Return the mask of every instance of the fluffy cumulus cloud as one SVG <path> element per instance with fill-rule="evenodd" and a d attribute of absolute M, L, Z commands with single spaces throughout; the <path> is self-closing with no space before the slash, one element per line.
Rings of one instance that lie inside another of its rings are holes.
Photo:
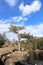
<path fill-rule="evenodd" d="M 18 39 L 17 35 L 11 32 L 10 32 L 6 34 L 7 37 L 11 42 L 13 39 L 18 40 Z"/>
<path fill-rule="evenodd" d="M 0 32 L 2 35 L 5 31 L 6 35 L 6 37 L 11 41 L 14 39 L 18 40 L 17 35 L 11 32 L 9 32 L 9 30 L 10 24 L 0 24 Z"/>
<path fill-rule="evenodd" d="M 19 31 L 19 33 L 23 32 L 21 33 L 27 32 L 25 33 L 29 33 L 34 36 L 41 37 L 43 36 L 43 24 L 38 24 L 40 25 L 34 25 L 36 26 L 31 25 L 25 27 L 27 28 L 25 29 L 22 31 L 23 30 Z"/>
<path fill-rule="evenodd" d="M 41 2 L 39 0 L 35 0 L 31 5 L 25 5 L 22 3 L 20 4 L 19 9 L 22 13 L 23 16 L 36 12 L 40 10 L 41 6 Z"/>
<path fill-rule="evenodd" d="M 29 33 L 34 36 L 41 37 L 43 36 L 43 24 L 39 24 L 39 25 L 32 26 L 34 25 L 25 26 L 25 29 L 18 32 L 21 33 L 25 33 L 23 32 Z M 0 24 L 0 33 L 7 32 L 6 35 L 8 39 L 12 41 L 14 39 L 18 40 L 17 35 L 13 34 L 15 33 L 9 32 L 8 34 L 10 24 Z M 14 25 L 14 24 L 13 23 L 13 25 Z"/>
<path fill-rule="evenodd" d="M 21 31 L 24 32 L 32 34 L 36 36 L 43 36 L 43 24 L 39 24 L 39 25 L 32 26 L 34 25 L 25 26 L 25 29 L 20 31 L 21 33 Z M 9 28 L 10 24 L 0 24 L 0 33 L 1 33 L 9 31 Z M 14 24 L 13 23 L 13 25 L 14 25 Z"/>
<path fill-rule="evenodd" d="M 18 0 L 5 0 L 8 4 L 8 5 L 12 7 L 16 5 Z"/>
<path fill-rule="evenodd" d="M 9 28 L 9 24 L 0 24 L 0 33 L 7 32 L 10 30 L 7 28 Z"/>
<path fill-rule="evenodd" d="M 27 27 L 27 33 L 29 29 L 30 34 L 34 35 L 35 36 L 39 37 L 43 36 L 43 24 L 41 24 L 39 25 Z"/>

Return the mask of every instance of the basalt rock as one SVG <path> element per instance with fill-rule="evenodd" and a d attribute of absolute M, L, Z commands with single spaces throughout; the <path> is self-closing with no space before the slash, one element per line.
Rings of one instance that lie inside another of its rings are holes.
<path fill-rule="evenodd" d="M 0 58 L 0 65 L 4 65 L 4 63 Z"/>
<path fill-rule="evenodd" d="M 28 58 L 25 60 L 23 60 L 15 62 L 15 65 L 35 65 L 34 60 L 32 58 Z"/>

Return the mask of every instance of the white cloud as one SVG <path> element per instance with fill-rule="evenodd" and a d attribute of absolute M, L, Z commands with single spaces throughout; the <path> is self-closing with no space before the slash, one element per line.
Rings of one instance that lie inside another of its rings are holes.
<path fill-rule="evenodd" d="M 34 36 L 41 37 L 43 36 L 43 24 L 39 24 L 39 25 L 32 26 L 34 25 L 25 26 L 26 29 L 19 31 L 19 33 L 23 33 L 24 32 L 29 33 Z M 10 24 L 0 24 L 0 33 L 7 32 L 9 31 L 9 28 Z M 16 35 L 13 34 L 15 33 L 10 32 L 6 34 L 7 38 L 12 41 L 14 39 L 18 39 Z M 13 23 L 13 25 L 14 25 L 14 24 Z"/>
<path fill-rule="evenodd" d="M 38 37 L 43 36 L 43 24 L 41 24 L 39 25 L 27 27 L 27 32 L 30 32 L 30 34 L 31 34 Z M 28 31 L 28 30 L 29 30 L 30 31 Z"/>
<path fill-rule="evenodd" d="M 18 22 L 20 22 L 24 23 L 23 22 L 28 20 L 28 18 L 26 17 L 20 16 L 16 16 L 18 17 L 12 17 L 8 19 L 4 20 L 0 20 L 0 24 L 12 24 L 16 22 L 20 23 Z"/>
<path fill-rule="evenodd" d="M 10 22 L 10 19 L 6 19 L 8 20 L 0 20 L 0 24 L 5 24 Z"/>
<path fill-rule="evenodd" d="M 24 33 L 24 32 L 29 33 L 34 36 L 41 37 L 43 36 L 43 24 L 38 24 L 40 25 L 34 25 L 36 26 L 30 25 L 25 27 L 27 28 L 18 32 L 21 33 L 21 32 Z"/>
<path fill-rule="evenodd" d="M 10 24 L 0 24 L 0 33 L 7 32 L 10 30 L 8 28 Z"/>
<path fill-rule="evenodd" d="M 24 4 L 22 2 L 19 7 L 19 8 L 21 11 L 24 10 Z"/>
<path fill-rule="evenodd" d="M 23 18 L 24 17 L 19 17 L 18 20 L 18 22 L 22 20 Z"/>
<path fill-rule="evenodd" d="M 43 24 L 39 24 L 39 25 L 32 26 L 34 25 L 25 26 L 26 29 L 22 30 L 20 32 L 22 31 L 22 34 L 24 32 L 29 33 L 35 36 L 39 36 L 37 37 L 43 36 Z M 9 28 L 10 24 L 0 24 L 0 33 L 1 33 L 9 31 Z M 13 23 L 13 25 L 14 25 L 14 24 Z"/>
<path fill-rule="evenodd" d="M 4 0 L 8 3 L 9 7 L 10 5 L 11 7 L 16 5 L 18 0 Z"/>
<path fill-rule="evenodd" d="M 12 19 L 14 22 L 18 22 L 27 21 L 29 19 L 27 17 L 19 16 L 17 17 L 12 17 Z"/>
<path fill-rule="evenodd" d="M 10 24 L 0 24 L 0 32 L 2 35 L 5 31 L 6 35 L 6 36 L 11 42 L 13 39 L 18 40 L 17 35 L 13 34 L 15 33 L 9 32 L 9 30 Z"/>
<path fill-rule="evenodd" d="M 10 32 L 6 34 L 7 37 L 11 42 L 13 39 L 18 40 L 18 39 L 17 35 L 11 32 Z"/>
<path fill-rule="evenodd" d="M 9 32 L 9 30 L 10 24 L 0 24 L 0 32 L 2 35 L 5 31 L 6 35 L 6 36 L 11 42 L 13 39 L 18 40 L 17 36 L 15 34 L 11 32 Z"/>
<path fill-rule="evenodd" d="M 32 4 L 31 6 L 31 10 L 34 12 L 39 11 L 41 7 L 41 2 L 39 0 L 35 0 Z"/>
<path fill-rule="evenodd" d="M 41 2 L 39 0 L 35 0 L 31 5 L 26 5 L 22 4 L 24 3 L 20 4 L 19 9 L 22 13 L 23 16 L 30 14 L 33 12 L 33 13 L 39 11 L 41 7 Z"/>

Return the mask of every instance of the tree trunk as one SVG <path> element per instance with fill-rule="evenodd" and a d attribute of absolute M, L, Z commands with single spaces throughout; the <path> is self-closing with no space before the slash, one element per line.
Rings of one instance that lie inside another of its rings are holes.
<path fill-rule="evenodd" d="M 18 35 L 18 42 L 19 52 L 20 50 L 20 42 L 19 33 Z"/>
<path fill-rule="evenodd" d="M 20 41 L 18 40 L 19 52 L 20 50 Z"/>

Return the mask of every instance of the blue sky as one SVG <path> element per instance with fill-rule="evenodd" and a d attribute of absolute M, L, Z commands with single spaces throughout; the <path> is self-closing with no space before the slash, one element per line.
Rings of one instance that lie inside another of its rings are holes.
<path fill-rule="evenodd" d="M 26 27 L 26 29 L 21 32 L 25 32 L 23 31 L 27 32 L 26 31 L 35 36 L 41 37 L 40 36 L 42 37 L 43 35 L 43 0 L 0 0 L 0 33 L 2 33 L 9 30 L 8 27 L 11 25 L 9 24 L 18 25 L 22 25 Z M 8 33 L 7 36 L 8 37 L 12 39 L 13 33 L 12 36 Z M 17 38 L 17 37 L 16 36 L 16 38 Z"/>

